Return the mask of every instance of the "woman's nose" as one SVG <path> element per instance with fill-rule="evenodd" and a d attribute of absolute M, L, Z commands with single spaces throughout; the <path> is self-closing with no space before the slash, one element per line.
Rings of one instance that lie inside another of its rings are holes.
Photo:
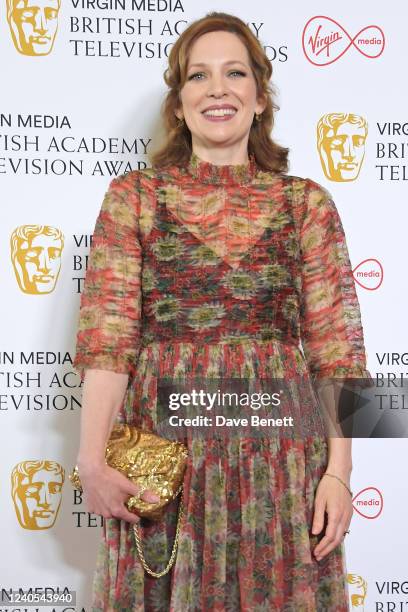
<path fill-rule="evenodd" d="M 215 95 L 220 96 L 224 94 L 227 88 L 225 82 L 224 78 L 222 76 L 220 77 L 213 77 L 208 81 L 208 85 L 207 94 L 210 95 Z"/>

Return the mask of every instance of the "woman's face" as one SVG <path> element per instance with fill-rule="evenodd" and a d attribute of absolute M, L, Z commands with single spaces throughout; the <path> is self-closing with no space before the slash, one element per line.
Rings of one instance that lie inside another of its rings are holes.
<path fill-rule="evenodd" d="M 232 33 L 223 31 L 215 31 L 201 35 L 193 44 L 189 53 L 186 81 L 180 92 L 182 107 L 175 112 L 179 118 L 183 117 L 191 133 L 193 147 L 207 148 L 234 146 L 241 144 L 247 145 L 250 129 L 255 113 L 261 113 L 266 105 L 256 96 L 256 82 L 250 66 L 248 51 L 238 36 Z M 225 115 L 222 110 L 216 111 L 216 115 L 205 111 L 213 106 L 227 110 Z"/>

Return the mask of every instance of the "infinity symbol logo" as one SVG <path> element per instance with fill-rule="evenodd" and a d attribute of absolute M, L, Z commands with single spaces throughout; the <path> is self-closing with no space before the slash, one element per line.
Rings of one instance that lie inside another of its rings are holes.
<path fill-rule="evenodd" d="M 382 54 L 385 44 L 385 37 L 384 33 L 380 27 L 375 25 L 370 25 L 363 28 L 352 38 L 342 26 L 332 18 L 325 16 L 314 16 L 306 24 L 303 30 L 302 37 L 302 45 L 305 56 L 314 66 L 324 66 L 335 62 L 346 53 L 348 49 L 352 46 L 363 55 L 371 60 L 377 58 Z"/>

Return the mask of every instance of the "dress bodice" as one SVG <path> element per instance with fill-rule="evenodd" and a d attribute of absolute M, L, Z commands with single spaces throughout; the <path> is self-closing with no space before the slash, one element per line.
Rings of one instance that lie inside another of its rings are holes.
<path fill-rule="evenodd" d="M 291 179 L 282 175 L 257 176 L 257 168 L 254 158 L 250 157 L 247 163 L 234 165 L 216 165 L 200 159 L 193 154 L 186 169 L 172 178 L 163 174 L 155 185 L 157 203 L 151 231 L 142 239 L 143 253 L 143 317 L 144 327 L 142 343 L 169 339 L 200 342 L 235 342 L 245 338 L 264 340 L 276 339 L 299 344 L 299 251 L 288 189 Z"/>
<path fill-rule="evenodd" d="M 104 199 L 96 222 L 81 303 L 75 365 L 83 378 L 86 366 L 135 374 L 140 347 L 153 343 L 236 344 L 246 340 L 273 341 L 301 347 L 313 376 L 368 376 L 359 305 L 342 222 L 329 192 L 311 179 L 264 171 L 258 167 L 252 155 L 244 164 L 216 165 L 201 159 L 194 152 L 186 165 L 132 171 L 113 179 Z"/>

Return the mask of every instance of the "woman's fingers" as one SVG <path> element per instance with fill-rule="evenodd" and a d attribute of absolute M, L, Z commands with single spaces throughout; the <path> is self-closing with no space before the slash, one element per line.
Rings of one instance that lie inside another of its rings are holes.
<path fill-rule="evenodd" d="M 316 493 L 314 503 L 314 515 L 311 533 L 316 534 L 320 534 L 324 526 L 325 521 L 324 518 L 327 513 L 327 525 L 322 538 L 314 548 L 313 553 L 316 559 L 319 560 L 330 552 L 340 544 L 344 537 L 344 533 L 348 528 L 353 512 L 352 504 L 344 489 L 338 483 L 328 482 L 327 479 L 322 479 L 319 484 Z"/>
<path fill-rule="evenodd" d="M 330 551 L 332 546 L 334 547 L 335 538 L 337 531 L 338 524 L 337 521 L 337 517 L 329 516 L 329 518 L 324 537 L 322 539 L 316 546 L 314 550 L 315 558 L 319 559 Z"/>
<path fill-rule="evenodd" d="M 343 538 L 344 531 L 346 530 L 347 520 L 347 514 L 333 512 L 329 514 L 329 518 L 325 534 L 321 541 L 315 546 L 314 552 L 316 559 L 319 560 L 330 552 L 339 545 Z"/>
<path fill-rule="evenodd" d="M 104 518 L 114 518 L 126 521 L 133 524 L 138 524 L 140 521 L 140 516 L 133 512 L 130 512 L 125 505 L 125 502 L 121 505 L 116 505 L 110 510 L 109 515 Z"/>
<path fill-rule="evenodd" d="M 139 498 L 140 494 L 141 487 L 137 485 L 123 475 L 119 474 L 122 478 L 120 480 L 123 487 L 124 492 L 132 496 Z M 141 495 L 141 498 L 145 501 L 149 503 L 156 503 L 160 500 L 160 496 L 153 491 L 149 489 L 145 489 Z"/>
<path fill-rule="evenodd" d="M 150 490 L 146 489 L 142 495 L 143 496 L 141 496 L 143 500 L 149 503 L 157 503 L 161 498 L 157 494 Z"/>
<path fill-rule="evenodd" d="M 103 466 L 93 473 L 87 473 L 84 469 L 84 494 L 88 512 L 98 514 L 106 518 L 116 518 L 133 523 L 139 522 L 140 516 L 135 512 L 128 510 L 126 503 L 131 496 L 139 497 L 144 501 L 150 503 L 157 503 L 161 499 L 154 491 L 147 489 L 140 494 L 141 487 L 119 472 L 109 466 Z"/>
<path fill-rule="evenodd" d="M 112 510 L 112 514 L 114 518 L 118 518 L 132 523 L 138 523 L 141 517 L 135 512 L 131 512 L 127 509 L 126 504 L 128 497 L 122 506 L 117 506 Z M 161 499 L 153 491 L 145 490 L 141 496 L 143 500 L 149 503 L 156 503 Z M 138 492 L 135 497 L 139 497 Z"/>
<path fill-rule="evenodd" d="M 314 508 L 314 514 L 312 528 L 312 533 L 317 534 L 321 532 L 323 528 L 324 522 L 325 504 L 321 500 L 316 500 Z"/>

